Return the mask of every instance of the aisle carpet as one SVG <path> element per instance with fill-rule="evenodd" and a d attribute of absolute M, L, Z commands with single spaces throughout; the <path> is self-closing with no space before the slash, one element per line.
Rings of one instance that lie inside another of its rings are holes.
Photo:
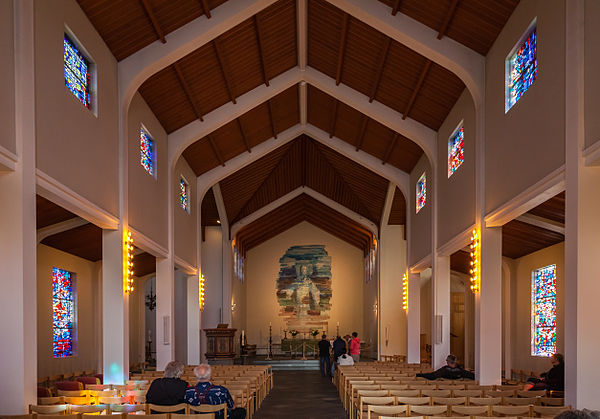
<path fill-rule="evenodd" d="M 261 406 L 254 417 L 258 419 L 287 418 L 319 419 L 323 418 L 336 419 L 345 419 L 347 416 L 338 395 L 336 388 L 329 379 L 322 377 L 319 371 L 274 371 L 274 387 Z"/>

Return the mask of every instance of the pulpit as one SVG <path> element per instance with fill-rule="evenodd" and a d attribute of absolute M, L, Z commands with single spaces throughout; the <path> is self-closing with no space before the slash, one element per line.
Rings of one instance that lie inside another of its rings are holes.
<path fill-rule="evenodd" d="M 235 356 L 234 339 L 235 333 L 237 329 L 233 329 L 225 327 L 219 327 L 212 329 L 204 329 L 207 341 L 207 348 L 206 357 L 210 364 L 233 364 Z"/>

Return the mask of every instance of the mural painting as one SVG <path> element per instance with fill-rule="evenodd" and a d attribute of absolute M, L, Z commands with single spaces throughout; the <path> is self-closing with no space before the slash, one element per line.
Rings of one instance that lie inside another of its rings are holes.
<path fill-rule="evenodd" d="M 280 259 L 280 269 L 276 287 L 277 298 L 280 308 L 280 314 L 285 320 L 288 330 L 296 330 L 300 332 L 309 332 L 316 329 L 325 330 L 331 306 L 331 258 L 325 249 L 325 245 L 304 245 L 290 247 Z"/>

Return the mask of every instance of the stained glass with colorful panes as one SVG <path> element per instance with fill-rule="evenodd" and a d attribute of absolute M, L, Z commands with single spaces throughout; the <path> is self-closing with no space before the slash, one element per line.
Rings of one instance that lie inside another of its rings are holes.
<path fill-rule="evenodd" d="M 73 274 L 65 270 L 54 267 L 52 271 L 52 293 L 53 315 L 53 358 L 60 358 L 68 357 L 73 355 L 74 332 L 75 312 L 73 282 Z"/>
<path fill-rule="evenodd" d="M 508 62 L 508 69 L 509 73 L 507 79 L 508 84 L 505 111 L 507 111 L 518 101 L 535 81 L 537 77 L 537 44 L 536 27 L 532 30 Z"/>
<path fill-rule="evenodd" d="M 65 33 L 64 38 L 64 67 L 65 85 L 79 101 L 83 103 L 89 109 L 91 105 L 90 83 L 91 84 L 89 61 L 81 54 L 74 42 L 73 43 Z"/>
<path fill-rule="evenodd" d="M 189 204 L 190 206 L 189 197 L 189 186 L 187 182 L 182 178 L 180 178 L 180 204 L 183 209 L 189 213 L 190 209 Z"/>
<path fill-rule="evenodd" d="M 140 163 L 149 174 L 153 176 L 155 175 L 155 160 L 154 141 L 142 126 L 140 129 Z"/>
<path fill-rule="evenodd" d="M 450 139 L 448 145 L 448 178 L 461 166 L 464 161 L 464 128 L 461 126 L 458 130 Z"/>
<path fill-rule="evenodd" d="M 416 214 L 425 206 L 426 202 L 426 173 L 424 172 L 419 179 L 416 186 Z"/>
<path fill-rule="evenodd" d="M 531 334 L 531 354 L 534 356 L 550 356 L 556 353 L 557 337 L 557 329 L 556 325 L 557 315 L 556 301 L 557 291 L 556 265 L 551 265 L 534 270 L 532 276 L 531 309 L 531 325 L 532 329 Z"/>

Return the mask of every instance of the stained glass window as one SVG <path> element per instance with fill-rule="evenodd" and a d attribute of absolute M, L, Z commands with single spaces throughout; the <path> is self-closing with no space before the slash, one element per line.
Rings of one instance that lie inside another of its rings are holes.
<path fill-rule="evenodd" d="M 68 357 L 73 355 L 74 328 L 75 318 L 75 308 L 73 286 L 73 274 L 67 271 L 55 267 L 52 271 L 53 318 L 53 358 L 59 358 Z"/>
<path fill-rule="evenodd" d="M 190 212 L 189 189 L 189 185 L 185 180 L 184 178 L 180 178 L 180 204 L 183 209 L 189 213 Z"/>
<path fill-rule="evenodd" d="M 74 43 L 64 34 L 64 68 L 65 84 L 70 91 L 89 109 L 91 104 L 90 86 L 91 82 L 90 73 L 90 66 L 88 61 L 80 52 Z"/>
<path fill-rule="evenodd" d="M 416 214 L 425 206 L 426 202 L 426 173 L 424 172 L 419 179 L 416 186 Z"/>
<path fill-rule="evenodd" d="M 532 356 L 550 356 L 556 353 L 556 320 L 557 316 L 556 305 L 556 293 L 557 289 L 556 280 L 556 265 L 550 265 L 548 266 L 534 270 L 532 274 L 531 323 L 532 328 L 531 337 L 531 352 Z"/>
<path fill-rule="evenodd" d="M 141 164 L 144 168 L 150 175 L 155 176 L 155 158 L 154 141 L 146 131 L 143 127 L 140 130 L 140 159 Z"/>
<path fill-rule="evenodd" d="M 461 166 L 464 160 L 464 129 L 462 125 L 458 130 L 450 139 L 448 145 L 448 178 Z"/>
<path fill-rule="evenodd" d="M 505 113 L 509 110 L 523 95 L 534 82 L 537 77 L 537 43 L 536 28 L 533 28 L 523 43 L 519 46 L 514 54 L 507 62 L 507 84 Z"/>

